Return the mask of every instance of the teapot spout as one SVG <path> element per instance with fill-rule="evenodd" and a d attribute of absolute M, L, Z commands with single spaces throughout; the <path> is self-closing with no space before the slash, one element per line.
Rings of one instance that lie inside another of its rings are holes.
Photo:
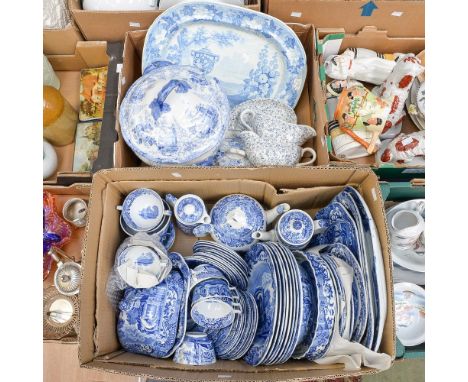
<path fill-rule="evenodd" d="M 287 203 L 281 203 L 272 209 L 267 211 L 266 212 L 266 216 L 267 224 L 269 224 L 274 221 L 277 217 L 286 212 L 290 210 L 290 205 Z"/>
<path fill-rule="evenodd" d="M 210 224 L 200 224 L 193 229 L 193 235 L 196 237 L 203 237 L 207 236 L 213 232 L 213 226 Z"/>
<path fill-rule="evenodd" d="M 269 231 L 256 231 L 252 233 L 252 238 L 256 240 L 265 241 L 278 241 L 277 236 L 275 230 L 271 230 Z"/>

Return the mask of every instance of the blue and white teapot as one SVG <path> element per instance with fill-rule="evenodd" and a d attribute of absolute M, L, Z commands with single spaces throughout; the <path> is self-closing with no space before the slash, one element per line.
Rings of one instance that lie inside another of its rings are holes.
<path fill-rule="evenodd" d="M 286 203 L 280 204 L 271 210 L 265 211 L 259 202 L 250 196 L 242 194 L 233 194 L 224 197 L 215 204 L 210 212 L 211 224 L 203 224 L 198 226 L 193 230 L 193 234 L 198 237 L 203 237 L 209 234 L 217 242 L 225 245 L 236 251 L 247 251 L 253 245 L 259 241 L 251 236 L 255 231 L 264 231 L 268 225 L 279 216 L 290 209 L 290 205 Z"/>

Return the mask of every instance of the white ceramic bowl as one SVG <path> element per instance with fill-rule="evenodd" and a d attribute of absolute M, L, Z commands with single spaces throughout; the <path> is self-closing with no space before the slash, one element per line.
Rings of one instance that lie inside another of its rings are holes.
<path fill-rule="evenodd" d="M 396 334 L 401 343 L 405 346 L 415 346 L 425 342 L 425 290 L 416 284 L 406 283 L 399 283 L 394 285 L 395 301 Z"/>

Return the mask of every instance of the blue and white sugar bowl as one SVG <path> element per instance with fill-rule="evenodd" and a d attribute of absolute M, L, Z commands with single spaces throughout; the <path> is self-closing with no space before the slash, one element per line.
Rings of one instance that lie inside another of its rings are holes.
<path fill-rule="evenodd" d="M 127 144 L 142 161 L 151 166 L 170 165 L 194 165 L 213 161 L 218 148 L 222 141 L 227 129 L 230 109 L 228 100 L 215 79 L 207 79 L 199 69 L 189 66 L 181 66 L 162 61 L 153 63 L 138 80 L 133 83 L 122 102 L 119 117 L 123 138 Z"/>
<path fill-rule="evenodd" d="M 216 362 L 216 356 L 212 341 L 208 337 L 206 333 L 196 332 L 187 332 L 181 346 L 176 350 L 173 361 L 180 364 L 199 366 L 212 364 Z"/>
<path fill-rule="evenodd" d="M 166 210 L 162 199 L 156 191 L 145 188 L 139 188 L 129 193 L 125 199 L 122 206 L 117 206 L 117 209 L 120 210 L 125 225 L 133 231 L 142 232 L 147 232 L 157 227 L 166 214 L 170 216 L 173 213 L 169 210 Z"/>
<path fill-rule="evenodd" d="M 224 197 L 217 202 L 210 211 L 211 220 L 211 224 L 204 224 L 200 225 L 193 230 L 193 234 L 198 237 L 203 237 L 209 234 L 217 242 L 225 245 L 236 251 L 248 251 L 258 240 L 252 237 L 252 234 L 257 231 L 264 231 L 268 225 L 279 216 L 290 209 L 289 204 L 285 203 L 280 204 L 271 210 L 265 211 L 260 203 L 252 197 L 242 194 L 233 194 Z"/>
<path fill-rule="evenodd" d="M 257 231 L 252 234 L 252 237 L 257 240 L 264 241 L 278 241 L 292 249 L 302 249 L 306 248 L 312 239 L 315 232 L 320 232 L 326 227 L 328 222 L 324 220 L 313 220 L 307 212 L 297 209 L 292 209 L 281 216 L 273 229 L 269 231 Z"/>
<path fill-rule="evenodd" d="M 192 234 L 194 228 L 200 224 L 207 224 L 211 223 L 211 219 L 206 209 L 205 203 L 199 196 L 192 194 L 187 194 L 178 198 L 172 194 L 166 194 L 166 200 L 173 209 L 178 227 L 184 232 L 188 234 Z"/>

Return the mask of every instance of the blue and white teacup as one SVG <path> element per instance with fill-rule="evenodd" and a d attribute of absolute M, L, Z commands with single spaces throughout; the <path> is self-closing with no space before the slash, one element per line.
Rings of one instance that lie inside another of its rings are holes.
<path fill-rule="evenodd" d="M 225 277 L 221 271 L 212 265 L 208 264 L 200 264 L 194 268 L 191 272 L 191 281 L 190 286 L 192 290 L 196 285 L 201 283 L 207 280 L 214 279 L 225 280 Z"/>
<path fill-rule="evenodd" d="M 235 314 L 241 312 L 240 305 L 237 299 L 233 299 L 231 291 L 235 289 L 228 284 L 226 280 L 215 279 L 211 279 L 202 282 L 193 289 L 191 315 L 194 322 L 198 325 L 206 329 L 213 330 L 221 329 L 230 325 L 234 320 Z"/>
<path fill-rule="evenodd" d="M 177 363 L 187 365 L 208 365 L 216 362 L 216 357 L 214 347 L 212 342 L 209 338 L 206 333 L 196 332 L 187 332 L 181 345 L 175 352 L 173 360 Z"/>
<path fill-rule="evenodd" d="M 203 200 L 195 194 L 187 194 L 177 198 L 171 194 L 166 194 L 166 200 L 173 208 L 177 224 L 182 231 L 188 234 L 192 234 L 194 228 L 201 224 L 207 224 L 211 223 L 211 219 L 207 211 Z"/>
<path fill-rule="evenodd" d="M 117 206 L 117 209 L 121 211 L 121 214 L 126 225 L 134 231 L 141 232 L 146 232 L 151 231 L 156 228 L 160 224 L 164 217 L 172 215 L 171 211 L 166 209 L 162 199 L 158 193 L 153 190 L 145 188 L 140 188 L 133 191 L 127 195 L 122 206 Z"/>
<path fill-rule="evenodd" d="M 252 234 L 252 238 L 263 241 L 277 241 L 292 249 L 303 249 L 307 247 L 315 233 L 321 232 L 330 224 L 328 220 L 314 220 L 304 211 L 297 209 L 293 209 L 280 216 L 273 230 L 267 231 L 257 231 Z"/>

